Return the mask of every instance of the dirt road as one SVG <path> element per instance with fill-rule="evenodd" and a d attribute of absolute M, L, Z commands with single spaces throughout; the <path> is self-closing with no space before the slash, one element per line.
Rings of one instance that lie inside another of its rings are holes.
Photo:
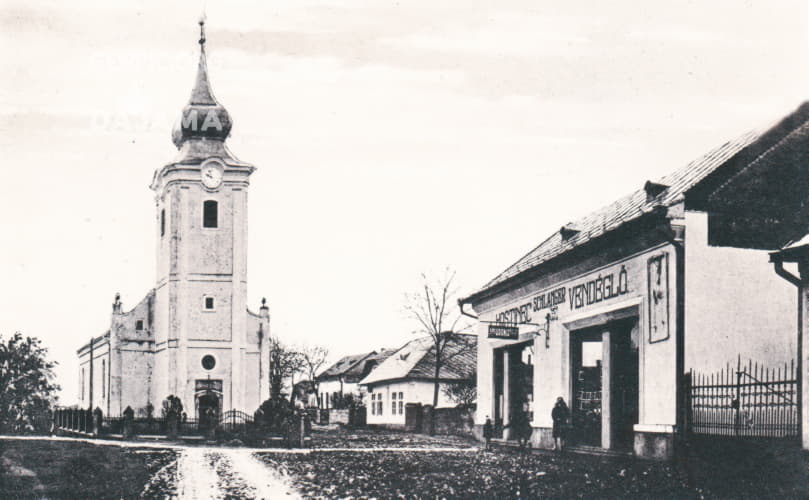
<path fill-rule="evenodd" d="M 181 499 L 249 498 L 253 499 L 300 498 L 290 484 L 287 476 L 283 471 L 273 470 L 257 459 L 250 450 L 231 448 L 188 447 L 179 450 L 177 460 L 169 464 L 155 474 L 142 493 L 142 498 L 148 498 L 168 496 Z"/>

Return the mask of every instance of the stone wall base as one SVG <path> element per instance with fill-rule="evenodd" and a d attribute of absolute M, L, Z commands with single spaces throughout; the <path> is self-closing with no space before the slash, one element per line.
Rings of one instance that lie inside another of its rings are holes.
<path fill-rule="evenodd" d="M 391 430 L 396 431 L 406 431 L 405 424 L 378 423 L 374 423 L 372 424 L 367 424 L 367 427 L 371 429 Z"/>
<path fill-rule="evenodd" d="M 646 432 L 636 430 L 634 434 L 634 455 L 640 458 L 656 460 L 668 460 L 673 458 L 674 454 L 674 433 Z"/>
<path fill-rule="evenodd" d="M 534 427 L 531 438 L 531 444 L 532 448 L 545 449 L 552 449 L 554 445 L 552 434 L 552 428 L 544 427 Z"/>

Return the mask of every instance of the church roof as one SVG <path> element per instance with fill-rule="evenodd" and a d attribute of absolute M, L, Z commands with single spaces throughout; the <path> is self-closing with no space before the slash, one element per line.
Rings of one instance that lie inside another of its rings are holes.
<path fill-rule="evenodd" d="M 188 103 L 183 109 L 172 131 L 172 140 L 179 151 L 178 156 L 168 165 L 179 164 L 197 164 L 211 157 L 218 157 L 228 165 L 250 167 L 250 165 L 239 161 L 228 149 L 225 142 L 232 129 L 232 120 L 227 110 L 215 98 L 209 78 L 205 45 L 206 41 L 204 28 L 205 22 L 200 20 L 200 54 L 195 82 Z"/>
<path fill-rule="evenodd" d="M 91 340 L 84 344 L 77 350 L 77 354 L 81 355 L 84 350 L 89 349 L 91 343 L 92 341 L 93 347 L 97 346 L 102 345 L 108 340 L 110 332 L 108 329 L 103 335 L 96 337 L 92 338 Z"/>

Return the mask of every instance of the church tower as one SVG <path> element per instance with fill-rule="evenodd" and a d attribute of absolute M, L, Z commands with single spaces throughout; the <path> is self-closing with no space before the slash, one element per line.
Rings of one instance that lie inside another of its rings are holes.
<path fill-rule="evenodd" d="M 154 352 L 150 390 L 156 408 L 169 393 L 180 397 L 190 418 L 212 409 L 218 413 L 235 409 L 252 413 L 269 393 L 266 338 L 269 333 L 269 312 L 263 304 L 258 315 L 247 310 L 247 198 L 250 176 L 256 168 L 235 158 L 225 145 L 232 126 L 230 114 L 214 97 L 209 80 L 206 59 L 204 21 L 200 21 L 200 53 L 196 80 L 190 98 L 172 132 L 172 139 L 179 152 L 175 159 L 155 172 L 151 185 L 156 201 L 157 277 L 154 295 Z"/>

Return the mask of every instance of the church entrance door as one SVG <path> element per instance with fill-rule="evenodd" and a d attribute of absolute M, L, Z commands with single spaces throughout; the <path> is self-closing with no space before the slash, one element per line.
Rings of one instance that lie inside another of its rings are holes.
<path fill-rule="evenodd" d="M 197 412 L 199 424 L 202 429 L 208 429 L 216 426 L 219 420 L 220 414 L 220 400 L 218 396 L 212 392 L 200 394 L 197 398 Z"/>
<path fill-rule="evenodd" d="M 219 421 L 222 413 L 222 380 L 197 380 L 195 386 L 196 391 L 195 398 L 196 414 L 200 428 L 204 430 L 215 427 Z"/>

